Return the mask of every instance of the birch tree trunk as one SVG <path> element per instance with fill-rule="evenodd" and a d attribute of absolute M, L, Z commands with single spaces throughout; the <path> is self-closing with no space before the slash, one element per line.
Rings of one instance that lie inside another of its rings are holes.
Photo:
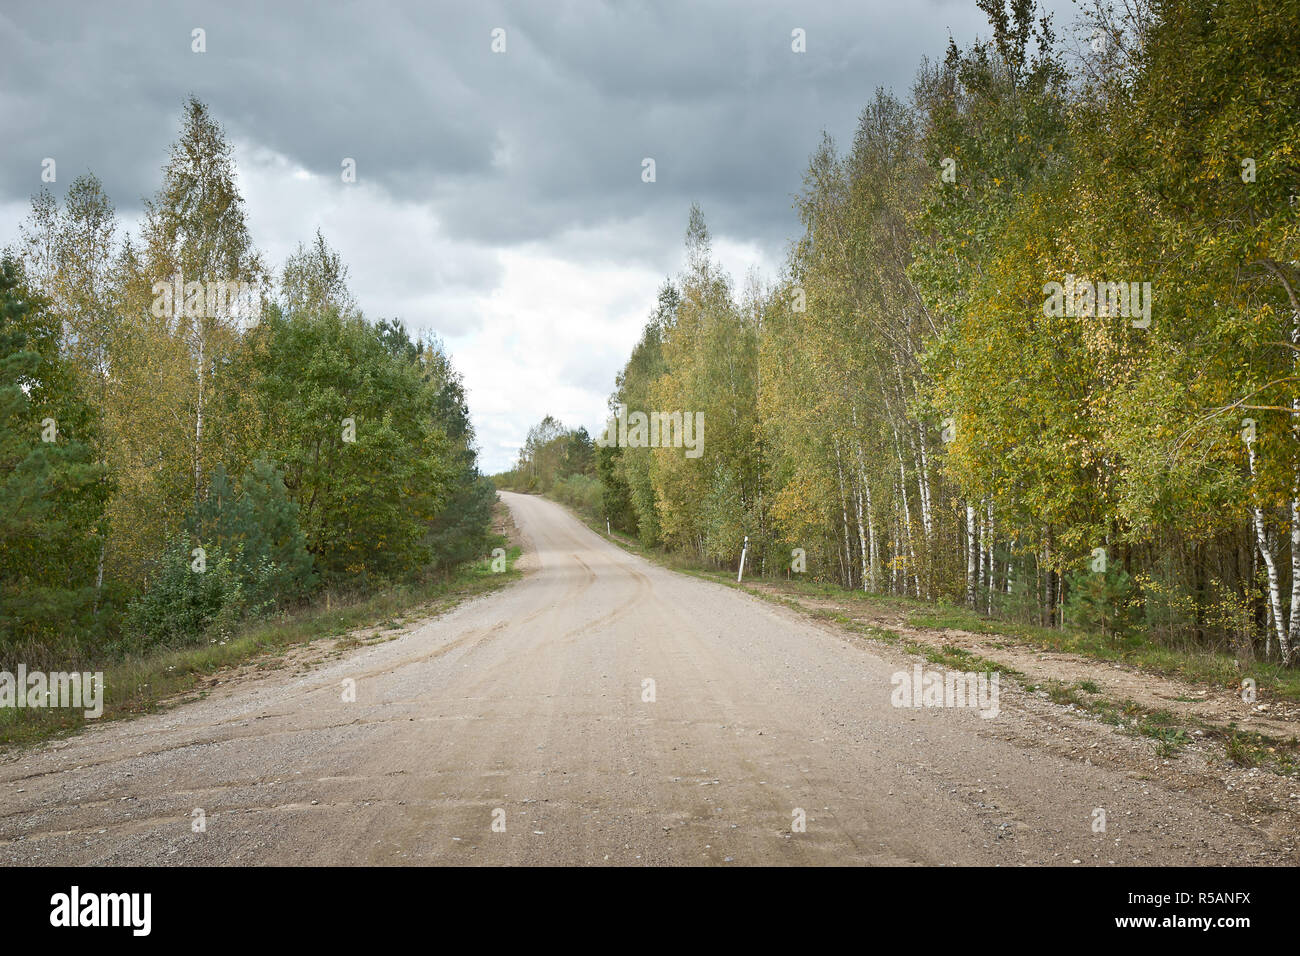
<path fill-rule="evenodd" d="M 856 512 L 858 537 L 861 566 L 861 576 L 860 583 L 863 590 L 867 591 L 872 572 L 869 567 L 870 556 L 864 528 L 863 505 L 863 486 L 865 479 L 861 441 L 856 435 L 857 417 L 856 406 L 852 406 L 852 418 L 855 429 L 855 436 L 854 440 L 858 470 L 858 478 L 855 484 Z"/>
<path fill-rule="evenodd" d="M 844 566 L 846 570 L 847 584 L 849 588 L 853 588 L 852 573 L 852 563 L 847 504 L 838 438 L 834 439 L 842 514 L 844 545 Z"/>
<path fill-rule="evenodd" d="M 1279 649 L 1283 666 L 1289 666 L 1292 651 L 1300 637 L 1300 482 L 1293 487 L 1293 495 L 1290 506 L 1291 533 L 1291 596 L 1288 625 L 1285 643 L 1279 637 Z M 1293 410 L 1297 403 L 1293 401 Z"/>
<path fill-rule="evenodd" d="M 1052 549 L 1052 537 L 1050 527 L 1045 530 L 1043 552 L 1043 567 L 1045 587 L 1044 599 L 1045 619 L 1045 626 L 1050 627 L 1054 626 L 1055 622 L 1056 595 L 1054 574 L 1051 567 Z"/>
<path fill-rule="evenodd" d="M 1265 557 L 1270 573 L 1270 598 L 1279 605 L 1274 609 L 1281 662 L 1286 667 L 1289 663 L 1293 647 L 1300 638 L 1300 473 L 1293 476 L 1290 508 L 1291 530 L 1291 595 L 1288 624 L 1284 627 L 1280 616 L 1280 596 L 1273 596 L 1277 589 L 1273 579 L 1277 570 L 1269 557 Z M 1290 333 L 1293 375 L 1300 375 L 1300 301 L 1285 271 L 1274 261 L 1265 259 L 1265 265 L 1283 287 L 1292 310 Z M 1300 395 L 1294 395 L 1291 402 L 1291 435 L 1293 444 L 1300 443 Z M 1255 471 L 1252 442 L 1247 442 L 1250 451 L 1251 475 L 1253 480 Z M 1258 538 L 1263 515 L 1258 515 L 1256 520 Z"/>
<path fill-rule="evenodd" d="M 864 590 L 878 590 L 877 570 L 879 559 L 872 510 L 872 501 L 870 485 L 866 472 L 861 440 L 856 442 L 856 455 L 858 467 L 859 486 L 858 497 L 858 525 L 860 544 L 863 550 L 863 577 L 862 586 Z M 867 537 L 866 542 L 862 540 L 863 523 L 862 518 L 863 505 L 862 500 L 864 491 L 866 499 L 866 519 Z"/>
<path fill-rule="evenodd" d="M 967 565 L 966 600 L 968 607 L 975 609 L 977 592 L 976 585 L 977 550 L 976 511 L 974 505 L 968 502 L 966 506 Z"/>
<path fill-rule="evenodd" d="M 866 496 L 871 575 L 871 587 L 872 591 L 878 591 L 879 587 L 878 571 L 880 563 L 879 547 L 874 526 L 873 507 L 870 485 L 863 473 L 863 484 Z"/>
<path fill-rule="evenodd" d="M 988 590 L 987 613 L 991 614 L 993 610 L 993 594 L 996 587 L 996 570 L 994 546 L 995 537 L 994 530 L 994 506 L 991 499 L 987 503 L 987 531 L 988 577 Z"/>
<path fill-rule="evenodd" d="M 1279 636 L 1279 647 L 1281 662 L 1284 667 L 1289 665 L 1292 649 L 1300 638 L 1300 475 L 1294 475 L 1290 508 L 1291 532 L 1291 594 L 1288 625 L 1285 642 Z M 1293 363 L 1293 374 L 1300 371 L 1300 354 L 1296 350 L 1300 345 L 1300 308 L 1297 304 L 1289 283 L 1286 287 L 1293 309 L 1291 335 Z M 1300 442 L 1300 395 L 1295 395 L 1291 403 L 1291 427 L 1293 444 Z"/>
<path fill-rule="evenodd" d="M 1269 593 L 1269 608 L 1273 623 L 1273 632 L 1279 641 L 1279 652 L 1285 662 L 1289 655 L 1288 632 L 1282 620 L 1279 577 L 1273 550 L 1268 538 L 1263 512 L 1257 503 L 1252 506 L 1253 523 L 1260 555 L 1265 562 Z M 1256 473 L 1256 458 L 1253 440 L 1247 440 L 1249 471 L 1253 483 Z M 1266 657 L 1270 649 L 1266 642 Z"/>
<path fill-rule="evenodd" d="M 916 559 L 916 555 L 907 490 L 904 461 L 901 452 L 901 446 L 896 442 L 896 448 L 900 473 L 900 496 L 902 500 L 908 558 L 912 571 L 916 596 L 921 598 L 921 591 Z M 904 588 L 906 585 L 906 575 L 904 575 Z"/>
<path fill-rule="evenodd" d="M 195 487 L 194 498 L 196 506 L 199 504 L 201 495 L 201 446 L 203 423 L 203 396 L 204 343 L 201 325 L 197 325 L 197 354 L 198 358 L 196 396 L 196 414 L 194 448 L 194 475 Z"/>
<path fill-rule="evenodd" d="M 901 588 L 899 586 L 900 564 L 897 557 L 902 554 L 901 540 L 901 528 L 899 522 L 895 518 L 893 533 L 893 542 L 891 556 L 891 590 L 895 593 L 906 593 L 905 579 Z"/>
<path fill-rule="evenodd" d="M 918 464 L 918 485 L 922 514 L 922 520 L 928 549 L 932 538 L 933 530 L 930 485 L 928 473 L 928 461 L 925 448 L 925 437 L 923 424 L 918 424 L 919 435 L 917 460 Z"/>
<path fill-rule="evenodd" d="M 860 583 L 863 590 L 867 592 L 870 575 L 868 546 L 865 535 L 863 519 L 863 497 L 860 481 L 856 486 L 856 506 L 857 528 L 859 543 L 861 567 L 861 576 Z"/>

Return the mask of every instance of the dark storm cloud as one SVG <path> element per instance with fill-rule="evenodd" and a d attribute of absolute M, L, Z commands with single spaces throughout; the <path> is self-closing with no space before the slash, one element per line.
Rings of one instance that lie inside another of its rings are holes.
<path fill-rule="evenodd" d="M 733 2 L 575 3 L 528 0 L 501 3 L 275 2 L 40 2 L 0 9 L 0 175 L 0 246 L 13 239 L 27 199 L 39 189 L 42 158 L 58 161 L 57 195 L 81 172 L 94 171 L 128 223 L 139 218 L 142 197 L 154 194 L 188 94 L 201 98 L 237 144 L 250 230 L 273 267 L 319 226 L 348 262 L 353 291 L 369 316 L 400 316 L 416 329 L 446 336 L 467 386 L 487 472 L 507 467 L 530 425 L 544 412 L 596 429 L 615 374 L 638 337 L 662 277 L 679 271 L 689 203 L 699 201 L 717 241 L 714 250 L 740 286 L 755 261 L 769 279 L 799 228 L 791 203 L 824 129 L 846 144 L 861 110 L 880 85 L 906 97 L 922 57 L 941 58 L 950 32 L 963 46 L 989 28 L 973 2 Z M 339 180 L 343 157 L 357 160 L 358 184 Z M 491 31 L 505 28 L 507 53 L 491 53 Z M 791 30 L 806 30 L 807 53 L 791 52 Z M 642 158 L 656 160 L 656 183 L 641 182 Z M 206 53 L 190 52 L 193 29 L 206 30 Z M 1068 0 L 1052 0 L 1070 17 Z"/>
<path fill-rule="evenodd" d="M 0 201 L 23 200 L 38 188 L 41 158 L 57 158 L 60 188 L 87 168 L 99 175 L 118 207 L 129 213 L 157 187 L 167 144 L 174 138 L 182 100 L 191 91 L 208 103 L 231 136 L 275 151 L 313 172 L 337 178 L 342 157 L 356 158 L 360 180 L 380 186 L 396 201 L 430 205 L 448 238 L 502 246 L 622 223 L 678 236 L 690 201 L 700 200 L 715 233 L 757 242 L 776 258 L 796 227 L 790 201 L 823 128 L 845 141 L 861 108 L 881 84 L 906 95 L 921 55 L 941 56 L 950 32 L 964 43 L 988 28 L 973 2 L 873 4 L 540 3 L 530 2 L 450 5 L 419 3 L 42 3 L 0 12 L 0 120 L 7 138 L 0 164 Z M 610 257 L 645 255 L 647 242 L 632 236 L 592 251 Z M 807 53 L 792 54 L 790 32 L 797 26 L 807 31 Z M 505 28 L 507 53 L 490 52 L 490 32 Z M 207 53 L 191 53 L 191 30 L 206 30 Z M 656 159 L 657 183 L 641 182 L 641 160 Z M 665 247 L 654 256 L 672 267 Z"/>

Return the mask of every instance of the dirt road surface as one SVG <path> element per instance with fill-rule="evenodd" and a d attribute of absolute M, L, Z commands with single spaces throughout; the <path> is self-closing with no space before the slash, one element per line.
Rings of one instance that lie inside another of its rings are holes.
<path fill-rule="evenodd" d="M 606 542 L 549 500 L 503 493 L 525 540 L 525 577 L 515 585 L 414 626 L 395 641 L 363 647 L 305 673 L 278 671 L 221 687 L 209 697 L 148 717 L 97 726 L 75 737 L 9 756 L 0 765 L 0 862 L 15 864 L 1007 864 L 1296 864 L 1291 827 L 1247 818 L 1229 798 L 1190 774 L 1180 783 L 1142 771 L 1151 747 L 1102 727 L 1065 722 L 1047 703 L 1003 684 L 996 718 L 969 708 L 895 708 L 891 676 L 916 662 L 903 652 L 868 644 L 782 607 L 650 564 Z M 343 700 L 348 679 L 355 681 L 356 702 Z"/>

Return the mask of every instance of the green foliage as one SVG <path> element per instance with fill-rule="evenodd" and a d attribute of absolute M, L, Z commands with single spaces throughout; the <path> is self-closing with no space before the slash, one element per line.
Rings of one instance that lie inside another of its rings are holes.
<path fill-rule="evenodd" d="M 154 564 L 148 588 L 131 606 L 128 612 L 126 636 L 121 643 L 121 650 L 139 653 L 159 646 L 178 647 L 227 638 L 245 615 L 263 609 L 252 603 L 240 566 L 238 546 L 231 553 L 216 547 L 204 548 L 204 570 L 194 570 L 193 548 L 186 536 L 177 536 Z M 264 564 L 253 568 L 247 586 L 251 591 L 267 593 L 276 568 Z"/>
<path fill-rule="evenodd" d="M 1124 633 L 1131 627 L 1135 619 L 1132 603 L 1135 596 L 1135 586 L 1131 577 L 1118 565 L 1110 564 L 1104 572 L 1092 570 L 1088 568 L 1076 571 L 1067 578 L 1067 597 L 1064 603 L 1066 617 L 1075 626 L 1100 632 L 1104 636 Z"/>
<path fill-rule="evenodd" d="M 451 454 L 455 445 L 432 416 L 437 392 L 422 377 L 420 363 L 389 349 L 373 327 L 360 319 L 343 317 L 337 310 L 286 315 L 274 308 L 250 335 L 249 346 L 241 358 L 255 384 L 254 402 L 259 419 L 266 423 L 262 438 L 264 456 L 281 464 L 286 488 L 299 507 L 299 521 L 318 568 L 331 581 L 347 576 L 381 580 L 415 570 L 431 559 L 427 537 L 432 522 L 446 504 L 457 470 Z"/>
<path fill-rule="evenodd" d="M 72 655 L 99 663 L 115 654 L 214 639 L 251 615 L 308 597 L 319 580 L 352 594 L 399 579 L 451 575 L 456 566 L 480 558 L 491 546 L 492 485 L 480 475 L 463 386 L 440 342 L 413 341 L 399 321 L 367 322 L 347 287 L 347 266 L 319 232 L 290 256 L 276 283 L 252 242 L 232 147 L 205 104 L 191 97 L 139 235 L 120 235 L 112 204 L 92 174 L 74 180 L 62 204 L 44 190 L 35 197 L 17 249 L 22 260 L 0 263 L 0 657 L 67 662 Z M 246 283 L 265 296 L 262 311 L 222 305 L 212 283 Z M 159 282 L 201 283 L 207 290 L 175 297 L 157 293 Z M 208 552 L 206 571 L 190 571 L 191 550 L 200 545 Z M 50 418 L 56 439 L 42 442 L 43 420 Z M 589 472 L 580 442 L 572 465 Z"/>
<path fill-rule="evenodd" d="M 415 368 L 424 386 L 423 396 L 429 427 L 440 431 L 447 438 L 446 467 L 448 485 L 447 500 L 429 525 L 424 542 L 429 568 L 445 570 L 479 557 L 492 547 L 491 516 L 496 499 L 495 488 L 478 470 L 473 431 L 463 383 L 442 346 L 436 339 L 428 343 L 412 340 L 402 324 L 394 320 L 380 320 L 375 326 L 376 334 L 393 357 Z"/>
<path fill-rule="evenodd" d="M 104 470 L 93 458 L 94 422 L 57 347 L 59 326 L 24 288 L 21 269 L 11 257 L 0 262 L 0 647 L 46 641 L 85 641 L 97 635 L 95 573 L 103 531 L 102 519 L 109 487 Z"/>
<path fill-rule="evenodd" d="M 612 414 L 620 403 L 631 410 L 650 410 L 653 406 L 652 388 L 667 368 L 663 355 L 663 329 L 673 321 L 680 302 L 679 290 L 670 282 L 660 287 L 657 306 L 638 343 L 616 381 L 618 387 L 610 402 Z M 630 511 L 633 517 L 629 525 L 644 546 L 653 546 L 660 541 L 661 530 L 652 475 L 653 456 L 643 449 L 618 449 L 618 454 L 609 460 L 614 464 L 615 487 L 621 485 L 627 487 L 627 499 L 614 511 Z"/>
<path fill-rule="evenodd" d="M 497 500 L 495 487 L 490 479 L 479 475 L 475 472 L 469 479 L 458 483 L 446 504 L 430 524 L 425 540 L 430 566 L 438 568 L 454 567 L 480 556 L 490 550 L 492 509 Z"/>
<path fill-rule="evenodd" d="M 847 151 L 826 137 L 811 156 L 796 206 L 803 226 L 778 285 L 738 295 L 712 258 L 700 209 L 690 210 L 684 271 L 667 287 L 616 383 L 610 407 L 702 409 L 709 425 L 704 457 L 692 462 L 667 449 L 604 449 L 597 462 L 605 512 L 642 538 L 721 566 L 734 562 L 743 536 L 751 537 L 751 567 L 785 570 L 792 547 L 805 550 L 810 577 L 868 590 L 961 604 L 1029 624 L 1094 627 L 1115 640 L 1143 639 L 1290 663 L 1300 656 L 1300 556 L 1291 533 L 1300 516 L 1300 213 L 1300 45 L 1277 42 L 1300 34 L 1300 7 L 1247 0 L 1158 0 L 1136 8 L 1098 3 L 1085 12 L 1082 34 L 1091 51 L 1076 70 L 1032 0 L 980 0 L 992 36 L 921 67 L 911 103 L 880 90 L 864 110 Z M 1144 295 L 1125 312 L 1096 306 L 1061 315 L 1046 308 L 1051 284 L 1135 283 Z M 1125 558 L 1105 574 L 1070 573 L 1103 541 Z"/>
<path fill-rule="evenodd" d="M 543 493 L 551 491 L 557 481 L 570 474 L 594 474 L 594 445 L 585 428 L 569 429 L 552 416 L 548 415 L 529 430 L 510 480 L 518 490 Z"/>
<path fill-rule="evenodd" d="M 557 500 L 573 508 L 581 514 L 593 519 L 600 519 L 603 515 L 604 489 L 599 479 L 584 474 L 570 474 L 555 483 L 552 494 Z"/>
<path fill-rule="evenodd" d="M 596 448 L 597 475 L 601 488 L 600 513 L 607 517 L 611 527 L 627 533 L 637 534 L 638 530 L 636 515 L 632 504 L 630 488 L 621 473 L 620 464 L 622 449 L 612 446 Z"/>
<path fill-rule="evenodd" d="M 292 602 L 305 597 L 314 585 L 313 563 L 297 520 L 298 506 L 290 500 L 279 471 L 269 462 L 256 460 L 236 488 L 220 464 L 212 473 L 207 494 L 190 516 L 188 527 L 191 537 L 205 547 L 216 546 L 219 552 L 231 556 L 231 563 L 248 599 L 253 602 Z"/>
<path fill-rule="evenodd" d="M 557 483 L 570 476 L 595 477 L 597 468 L 597 449 L 585 427 L 570 430 L 552 416 L 548 415 L 530 429 L 513 470 L 499 477 L 503 485 L 523 492 L 550 493 L 556 488 Z"/>

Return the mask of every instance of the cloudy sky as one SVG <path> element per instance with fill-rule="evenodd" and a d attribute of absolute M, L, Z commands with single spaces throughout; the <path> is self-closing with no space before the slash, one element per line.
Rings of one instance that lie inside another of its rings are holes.
<path fill-rule="evenodd" d="M 0 9 L 0 246 L 14 241 L 47 157 L 57 160 L 56 196 L 83 171 L 100 176 L 126 227 L 134 228 L 178 131 L 183 100 L 192 92 L 208 104 L 234 144 L 251 232 L 269 262 L 277 265 L 318 227 L 349 264 L 352 289 L 369 318 L 401 317 L 412 329 L 441 335 L 465 378 L 486 473 L 510 465 L 529 425 L 547 413 L 595 432 L 617 373 L 645 323 L 662 280 L 680 270 L 688 206 L 698 200 L 714 237 L 715 253 L 740 285 L 749 269 L 773 280 L 798 229 L 791 202 L 823 129 L 844 143 L 876 86 L 906 95 L 921 57 L 941 58 L 950 34 L 962 45 L 989 30 L 973 0 L 839 3 L 671 2 L 334 2 L 44 2 Z M 1070 0 L 1047 3 L 1063 33 L 1075 20 Z M 356 160 L 357 183 L 342 182 L 343 158 Z M 795 28 L 806 31 L 806 53 L 790 49 Z M 645 157 L 655 159 L 656 182 L 641 181 Z M 194 29 L 203 29 L 207 52 L 192 52 Z M 496 29 L 504 30 L 505 52 L 491 50 Z"/>

